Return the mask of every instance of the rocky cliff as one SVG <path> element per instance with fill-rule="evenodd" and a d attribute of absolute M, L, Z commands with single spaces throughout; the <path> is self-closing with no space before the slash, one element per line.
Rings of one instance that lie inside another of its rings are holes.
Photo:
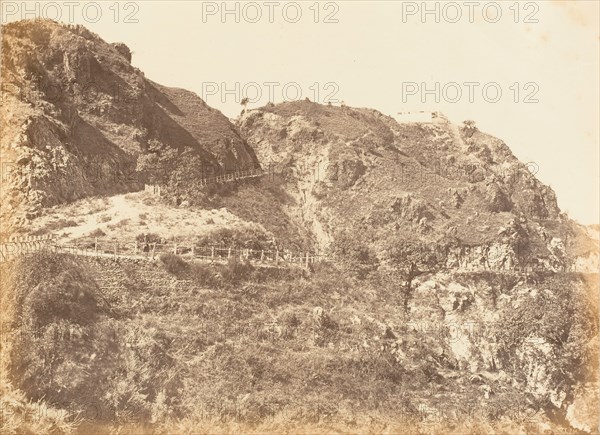
<path fill-rule="evenodd" d="M 357 246 L 366 247 L 372 256 L 384 261 L 387 241 L 417 240 L 453 246 L 452 261 L 457 266 L 486 267 L 504 269 L 520 266 L 542 264 L 550 268 L 565 268 L 571 255 L 587 257 L 595 248 L 593 241 L 583 230 L 559 211 L 554 192 L 535 178 L 535 165 L 520 163 L 504 142 L 480 131 L 473 125 L 456 126 L 449 123 L 401 123 L 372 109 L 326 106 L 306 101 L 272 105 L 247 112 L 237 123 L 248 143 L 254 147 L 263 166 L 295 200 L 296 206 L 290 213 L 313 230 L 320 250 L 336 249 L 335 241 L 350 239 Z"/>
<path fill-rule="evenodd" d="M 96 194 L 110 194 L 139 189 L 142 182 L 135 172 L 137 156 L 147 150 L 150 143 L 157 142 L 175 149 L 190 148 L 201 160 L 206 170 L 215 171 L 231 168 L 259 168 L 255 154 L 224 115 L 208 106 L 195 94 L 186 90 L 164 87 L 147 79 L 141 71 L 131 65 L 131 52 L 124 43 L 109 44 L 82 26 L 69 26 L 46 20 L 15 22 L 2 27 L 2 108 L 0 120 L 3 222 L 13 228 L 38 215 L 40 208 Z"/>

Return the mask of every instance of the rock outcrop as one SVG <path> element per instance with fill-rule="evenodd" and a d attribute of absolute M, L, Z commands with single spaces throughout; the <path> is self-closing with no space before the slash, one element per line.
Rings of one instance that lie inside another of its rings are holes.
<path fill-rule="evenodd" d="M 504 142 L 469 126 L 460 127 L 447 123 L 399 124 L 392 118 L 370 109 L 326 106 L 306 101 L 299 101 L 267 106 L 246 112 L 238 121 L 239 130 L 256 152 L 264 168 L 271 172 L 271 178 L 296 201 L 290 212 L 298 222 L 317 232 L 318 249 L 331 250 L 342 230 L 350 228 L 357 246 L 366 247 L 382 260 L 386 255 L 381 248 L 388 241 L 418 239 L 426 242 L 452 246 L 448 262 L 462 268 L 488 268 L 504 270 L 540 264 L 552 270 L 565 269 L 581 245 L 591 246 L 589 237 L 571 221 L 561 214 L 553 191 L 536 179 L 528 166 L 518 161 Z"/>

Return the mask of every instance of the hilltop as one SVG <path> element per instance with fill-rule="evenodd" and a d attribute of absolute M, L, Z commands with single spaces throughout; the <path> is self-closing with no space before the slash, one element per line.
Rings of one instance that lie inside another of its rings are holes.
<path fill-rule="evenodd" d="M 363 250 L 362 256 L 385 261 L 387 242 L 398 243 L 403 240 L 417 240 L 457 247 L 494 249 L 501 252 L 488 265 L 493 268 L 538 261 L 551 267 L 563 264 L 569 256 L 586 256 L 594 252 L 595 244 L 577 224 L 560 212 L 553 190 L 539 181 L 526 165 L 518 160 L 503 141 L 478 130 L 472 123 L 456 126 L 450 123 L 398 123 L 392 118 L 372 109 L 326 106 L 306 101 L 297 101 L 268 106 L 246 112 L 238 122 L 240 131 L 255 150 L 263 167 L 275 174 L 271 179 L 280 181 L 278 186 L 295 199 L 295 216 L 313 231 L 319 248 L 336 251 Z M 464 249 L 456 255 L 470 255 Z M 475 256 L 485 255 L 480 249 Z M 463 261 L 479 261 L 472 257 Z"/>

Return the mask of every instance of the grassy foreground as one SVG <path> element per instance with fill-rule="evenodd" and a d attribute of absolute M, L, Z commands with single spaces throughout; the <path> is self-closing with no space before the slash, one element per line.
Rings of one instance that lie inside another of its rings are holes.
<path fill-rule="evenodd" d="M 313 271 L 262 269 L 239 263 L 217 266 L 187 263 L 176 256 L 165 256 L 157 264 L 129 263 L 41 253 L 2 265 L 2 343 L 3 433 L 228 433 L 268 432 L 387 433 L 538 433 L 548 429 L 566 433 L 560 412 L 544 394 L 533 394 L 522 354 L 527 337 L 536 336 L 558 352 L 545 382 L 571 383 L 592 381 L 597 349 L 589 344 L 598 328 L 593 306 L 588 306 L 577 289 L 586 278 L 581 276 L 535 275 L 525 279 L 471 275 L 436 277 L 438 290 L 429 276 L 419 283 L 408 312 L 404 312 L 399 280 L 382 272 L 371 272 L 365 279 L 330 265 Z M 465 349 L 484 348 L 492 335 L 498 351 L 492 368 L 483 353 L 460 356 L 452 330 L 431 325 L 448 325 L 449 316 L 443 317 L 448 282 L 474 289 L 473 300 L 456 305 L 452 317 L 460 326 L 489 312 L 496 313 L 501 323 L 493 323 L 484 334 L 476 330 L 463 335 Z M 503 309 L 503 297 L 518 302 L 525 288 L 544 288 L 547 295 L 538 298 L 536 303 Z M 478 361 L 479 367 L 468 367 L 465 361 Z"/>

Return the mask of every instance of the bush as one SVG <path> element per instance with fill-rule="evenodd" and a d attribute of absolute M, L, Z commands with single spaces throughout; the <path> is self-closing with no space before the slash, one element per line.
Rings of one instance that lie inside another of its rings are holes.
<path fill-rule="evenodd" d="M 578 382 L 587 382 L 595 378 L 594 369 L 597 365 L 597 356 L 590 356 L 588 344 L 597 339 L 598 326 L 596 297 L 579 288 L 580 283 L 565 276 L 549 274 L 545 279 L 539 278 L 544 289 L 535 296 L 535 303 L 524 303 L 515 308 L 503 312 L 499 320 L 500 327 L 496 332 L 499 354 L 505 367 L 511 367 L 512 375 L 517 379 L 527 372 L 526 361 L 519 356 L 520 350 L 535 348 L 527 343 L 527 339 L 533 337 L 539 338 L 552 347 L 556 355 L 547 366 L 552 369 L 547 372 L 555 385 L 561 385 L 568 389 Z M 593 292 L 597 292 L 596 286 Z"/>
<path fill-rule="evenodd" d="M 149 243 L 161 243 L 162 238 L 157 234 L 153 233 L 147 233 L 149 234 L 142 233 L 138 235 L 137 234 L 136 239 L 137 241 L 143 243 L 147 241 Z"/>
<path fill-rule="evenodd" d="M 102 298 L 99 288 L 86 270 L 75 257 L 58 255 L 49 252 L 39 251 L 28 257 L 19 259 L 14 269 L 19 271 L 19 275 L 7 279 L 7 284 L 13 286 L 14 301 L 17 317 L 24 321 L 29 320 L 39 326 L 56 321 L 63 320 L 80 324 L 88 323 L 92 318 L 93 314 L 98 311 L 98 303 Z M 10 302 L 3 298 L 3 302 Z"/>
<path fill-rule="evenodd" d="M 266 249 L 272 249 L 272 242 L 273 236 L 264 230 L 261 226 L 254 224 L 249 225 L 217 228 L 197 237 L 196 243 L 199 248 L 212 245 L 226 246 L 233 246 L 257 250 Z"/>
<path fill-rule="evenodd" d="M 60 230 L 65 228 L 74 227 L 78 226 L 78 224 L 75 220 L 71 219 L 61 218 L 47 224 L 45 228 L 44 227 L 45 232 L 52 232 Z"/>
<path fill-rule="evenodd" d="M 114 224 L 109 224 L 108 223 L 107 228 L 112 230 L 120 228 L 123 228 L 127 226 L 130 220 L 128 219 L 123 219 Z"/>
<path fill-rule="evenodd" d="M 79 273 L 69 270 L 65 270 L 56 277 L 56 281 L 52 283 L 42 283 L 33 288 L 25 299 L 23 309 L 24 317 L 30 320 L 34 329 L 62 320 L 83 325 L 93 321 L 98 310 L 97 305 L 97 297 L 98 290 L 95 283 L 82 279 Z"/>
<path fill-rule="evenodd" d="M 114 339 L 117 335 L 113 327 L 114 322 L 106 318 L 106 302 L 95 282 L 93 273 L 76 257 L 40 252 L 14 262 L 9 273 L 11 277 L 8 289 L 2 289 L 3 309 L 10 309 L 4 303 L 14 304 L 10 317 L 11 330 L 15 331 L 7 348 L 10 353 L 7 368 L 7 377 L 32 400 L 44 399 L 49 403 L 81 403 L 81 397 L 89 397 L 89 392 L 100 385 L 99 379 L 108 379 L 114 371 L 112 364 L 115 354 Z M 78 370 L 84 360 L 87 369 Z M 90 354 L 100 357 L 89 360 Z M 7 299 L 5 293 L 11 293 Z"/>
<path fill-rule="evenodd" d="M 210 287 L 216 287 L 218 284 L 218 280 L 216 276 L 216 273 L 212 266 L 207 264 L 197 263 L 190 263 L 190 269 L 191 277 L 198 283 L 205 286 Z"/>
<path fill-rule="evenodd" d="M 360 240 L 360 236 L 354 235 L 347 231 L 344 231 L 337 234 L 334 240 L 332 247 L 335 256 L 343 262 L 351 272 L 361 279 L 363 279 L 372 271 L 377 268 L 378 260 L 376 254 L 364 241 Z"/>
<path fill-rule="evenodd" d="M 181 275 L 189 270 L 189 264 L 179 256 L 174 254 L 167 253 L 165 254 L 161 254 L 160 259 L 164 266 L 166 271 L 174 275 Z"/>
<path fill-rule="evenodd" d="M 248 261 L 244 262 L 239 261 L 236 259 L 230 259 L 226 265 L 222 268 L 221 275 L 224 282 L 228 284 L 237 284 L 242 281 L 250 278 L 254 272 L 254 268 Z"/>
<path fill-rule="evenodd" d="M 96 221 L 99 224 L 108 222 L 112 220 L 112 218 L 110 215 L 106 214 L 102 214 L 102 215 L 97 216 Z"/>
<path fill-rule="evenodd" d="M 98 228 L 88 234 L 90 235 L 88 236 L 93 237 L 101 237 L 106 236 L 106 233 L 100 229 Z"/>

